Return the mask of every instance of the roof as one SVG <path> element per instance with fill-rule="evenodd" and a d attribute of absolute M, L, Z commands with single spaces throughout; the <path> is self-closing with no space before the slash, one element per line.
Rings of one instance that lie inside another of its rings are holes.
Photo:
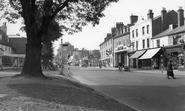
<path fill-rule="evenodd" d="M 185 25 L 184 25 L 180 27 L 178 27 L 168 33 L 168 35 L 172 35 L 180 33 L 184 33 L 185 31 Z"/>
<path fill-rule="evenodd" d="M 10 38 L 10 43 L 11 41 L 12 47 L 13 49 L 15 54 L 25 54 L 26 52 L 26 48 L 27 38 L 22 38 L 24 37 L 20 38 Z"/>
<path fill-rule="evenodd" d="M 160 33 L 153 37 L 151 38 L 153 39 L 163 37 L 168 35 L 168 34 L 171 30 L 168 29 Z"/>
<path fill-rule="evenodd" d="M 129 35 L 130 33 L 130 31 L 123 33 L 113 37 L 113 39 L 118 38 L 122 36 Z"/>
<path fill-rule="evenodd" d="M 152 39 L 157 38 L 158 38 L 162 37 L 176 34 L 180 33 L 184 33 L 185 31 L 185 25 L 183 25 L 183 26 L 175 28 L 176 29 L 170 30 L 168 29 L 164 31 L 153 37 L 152 38 Z"/>
<path fill-rule="evenodd" d="M 5 32 L 0 29 L 0 35 L 2 35 L 2 39 L 0 39 L 0 44 L 7 45 L 7 46 L 11 46 L 11 44 L 12 43 L 8 42 L 9 37 L 4 33 Z"/>

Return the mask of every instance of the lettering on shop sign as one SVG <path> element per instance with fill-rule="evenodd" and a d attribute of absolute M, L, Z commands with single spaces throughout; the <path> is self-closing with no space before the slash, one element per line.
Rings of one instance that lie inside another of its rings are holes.
<path fill-rule="evenodd" d="M 116 51 L 122 50 L 126 50 L 127 48 L 128 47 L 120 46 L 122 47 L 118 47 Z"/>

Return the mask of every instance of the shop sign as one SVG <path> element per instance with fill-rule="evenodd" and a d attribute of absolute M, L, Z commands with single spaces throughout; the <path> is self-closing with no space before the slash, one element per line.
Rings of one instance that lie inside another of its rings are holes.
<path fill-rule="evenodd" d="M 128 49 L 126 46 L 121 46 L 117 47 L 115 51 L 124 51 Z"/>

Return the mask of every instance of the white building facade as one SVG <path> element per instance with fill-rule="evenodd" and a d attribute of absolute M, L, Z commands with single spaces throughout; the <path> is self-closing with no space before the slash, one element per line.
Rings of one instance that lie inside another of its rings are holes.
<path fill-rule="evenodd" d="M 108 33 L 106 38 L 104 40 L 99 46 L 100 46 L 100 61 L 103 66 L 108 67 L 113 67 L 113 42 L 112 35 L 109 33 Z"/>

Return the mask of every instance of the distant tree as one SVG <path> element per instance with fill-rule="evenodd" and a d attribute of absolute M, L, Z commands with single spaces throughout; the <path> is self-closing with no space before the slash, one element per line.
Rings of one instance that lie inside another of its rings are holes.
<path fill-rule="evenodd" d="M 21 17 L 23 18 L 25 26 L 26 36 L 27 34 L 26 54 L 25 61 L 21 75 L 27 76 L 44 77 L 44 76 L 41 69 L 41 59 L 42 41 L 48 36 L 46 36 L 50 26 L 51 26 L 52 22 L 55 21 L 59 23 L 62 29 L 70 34 L 74 33 L 82 30 L 82 26 L 85 26 L 89 21 L 94 26 L 97 24 L 99 24 L 100 18 L 104 16 L 103 12 L 108 5 L 113 2 L 117 2 L 119 0 L 9 0 L 9 2 L 6 1 L 8 0 L 0 0 L 0 10 L 4 10 L 4 14 L 2 17 L 14 23 L 15 20 Z"/>
<path fill-rule="evenodd" d="M 93 50 L 92 53 L 93 57 L 99 59 L 100 59 L 100 50 Z"/>

